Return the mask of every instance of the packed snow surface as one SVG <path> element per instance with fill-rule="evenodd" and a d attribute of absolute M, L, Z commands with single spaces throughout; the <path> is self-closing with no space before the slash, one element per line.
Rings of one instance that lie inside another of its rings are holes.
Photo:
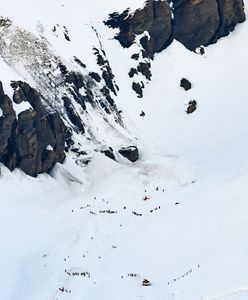
<path fill-rule="evenodd" d="M 191 300 L 247 300 L 248 296 L 248 130 L 247 122 L 248 100 L 247 82 L 248 74 L 248 23 L 241 24 L 228 38 L 221 39 L 217 44 L 207 47 L 205 55 L 201 56 L 188 51 L 176 41 L 166 50 L 156 56 L 152 66 L 153 81 L 146 87 L 143 99 L 137 99 L 130 87 L 128 76 L 130 50 L 122 49 L 119 44 L 111 39 L 113 32 L 101 24 L 109 13 L 130 7 L 132 11 L 143 5 L 143 1 L 107 1 L 97 0 L 86 2 L 77 0 L 71 1 L 25 1 L 25 9 L 23 1 L 0 2 L 0 14 L 13 18 L 17 24 L 37 34 L 37 24 L 42 24 L 43 32 L 53 49 L 69 62 L 73 55 L 77 55 L 93 70 L 96 66 L 89 52 L 96 39 L 90 27 L 94 26 L 98 30 L 121 92 L 116 100 L 129 130 L 136 136 L 141 155 L 140 160 L 133 164 L 120 157 L 116 163 L 97 152 L 87 167 L 82 168 L 75 165 L 71 156 L 67 157 L 65 164 L 56 166 L 51 175 L 41 175 L 35 179 L 27 176 L 18 170 L 11 173 L 1 165 L 0 188 L 0 230 L 1 234 L 0 249 L 0 300 L 7 300 Z M 11 95 L 11 90 L 8 86 L 9 80 L 26 77 L 20 70 L 17 74 L 1 60 L 2 79 L 6 90 Z M 62 37 L 54 37 L 49 30 L 57 23 L 67 27 L 71 37 L 71 43 L 66 43 Z M 186 92 L 178 86 L 183 76 L 192 82 L 192 90 Z M 189 100 L 196 100 L 198 104 L 196 112 L 189 116 L 185 112 Z M 141 286 L 144 278 L 152 282 L 150 287 Z M 115 135 L 108 141 L 115 143 Z M 140 117 L 141 110 L 145 112 L 145 117 Z"/>

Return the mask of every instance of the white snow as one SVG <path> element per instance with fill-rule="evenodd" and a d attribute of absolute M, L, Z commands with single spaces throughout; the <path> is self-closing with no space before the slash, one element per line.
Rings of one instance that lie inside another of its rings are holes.
<path fill-rule="evenodd" d="M 111 39 L 114 33 L 100 23 L 110 12 L 122 10 L 129 6 L 133 10 L 143 5 L 143 1 L 104 1 L 96 0 L 85 3 L 81 1 L 25 1 L 25 10 L 21 1 L 0 2 L 1 15 L 12 15 L 18 24 L 37 34 L 38 19 L 44 27 L 44 33 L 52 48 L 69 62 L 75 54 L 92 70 L 98 68 L 91 54 L 92 46 L 97 42 L 91 24 L 98 30 L 120 88 L 120 94 L 116 99 L 118 108 L 122 110 L 127 130 L 111 130 L 100 120 L 100 116 L 91 112 L 88 123 L 96 136 L 115 148 L 124 140 L 131 141 L 134 134 L 141 153 L 140 160 L 132 165 L 123 159 L 121 163 L 114 162 L 98 152 L 86 168 L 77 167 L 69 154 L 64 165 L 57 165 L 51 175 L 41 175 L 34 180 L 17 170 L 12 173 L 2 166 L 0 180 L 0 266 L 0 300 L 77 300 L 81 299 L 92 300 L 241 300 L 248 299 L 248 188 L 248 128 L 247 124 L 248 96 L 246 85 L 248 74 L 248 23 L 241 24 L 230 36 L 205 49 L 207 53 L 202 56 L 191 53 L 176 41 L 166 50 L 157 55 L 152 65 L 153 81 L 146 86 L 143 99 L 137 99 L 130 88 L 131 82 L 127 74 L 131 63 L 129 58 L 134 49 L 122 49 L 119 44 Z M 5 89 L 10 96 L 12 92 L 8 85 L 10 81 L 23 75 L 17 75 L 0 59 Z M 65 41 L 62 35 L 57 38 L 49 31 L 56 23 L 68 27 L 71 43 Z M 199 106 L 195 113 L 189 116 L 185 112 L 188 102 L 194 98 Z M 193 84 L 192 90 L 186 92 L 179 87 L 182 76 L 188 78 Z M 141 281 L 146 278 L 151 281 L 152 287 L 143 287 Z M 139 117 L 142 110 L 146 113 L 144 118 Z"/>
<path fill-rule="evenodd" d="M 17 116 L 22 112 L 26 110 L 32 110 L 32 108 L 29 102 L 23 101 L 22 103 L 18 104 L 17 105 L 14 101 L 12 104 Z"/>
<path fill-rule="evenodd" d="M 53 151 L 54 150 L 52 146 L 50 145 L 49 144 L 46 148 L 46 150 L 51 151 Z"/>

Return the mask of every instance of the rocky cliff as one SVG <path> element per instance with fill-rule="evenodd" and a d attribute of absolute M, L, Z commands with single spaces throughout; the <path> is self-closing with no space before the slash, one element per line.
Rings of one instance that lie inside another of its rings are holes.
<path fill-rule="evenodd" d="M 21 169 L 28 174 L 32 176 L 45 172 L 49 172 L 56 162 L 62 163 L 65 157 L 64 151 L 65 147 L 65 126 L 58 113 L 54 111 L 48 111 L 41 101 L 41 98 L 38 92 L 32 88 L 27 83 L 21 82 L 12 82 L 12 86 L 14 90 L 13 100 L 16 105 L 25 102 L 29 104 L 30 108 L 23 111 L 17 115 L 11 100 L 4 92 L 0 83 L 0 107 L 2 111 L 2 115 L 0 118 L 0 160 L 12 170 L 17 167 Z"/>
<path fill-rule="evenodd" d="M 237 24 L 245 21 L 244 5 L 243 0 L 230 0 L 226 1 L 222 0 L 176 0 L 170 1 L 160 0 L 158 1 L 148 0 L 143 8 L 138 10 L 134 14 L 129 14 L 128 9 L 121 14 L 115 13 L 111 14 L 109 19 L 104 24 L 113 28 L 119 28 L 119 32 L 116 37 L 120 42 L 123 47 L 129 47 L 135 42 L 137 42 L 136 37 L 144 49 L 150 57 L 166 48 L 171 43 L 173 39 L 177 40 L 190 50 L 195 50 L 197 47 L 204 46 L 214 43 L 221 37 L 228 35 L 234 29 Z"/>

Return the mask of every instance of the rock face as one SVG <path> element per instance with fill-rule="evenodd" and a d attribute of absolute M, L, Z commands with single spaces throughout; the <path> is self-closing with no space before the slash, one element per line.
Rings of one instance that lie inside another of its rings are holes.
<path fill-rule="evenodd" d="M 30 104 L 30 109 L 23 110 L 17 117 L 13 108 L 12 101 L 4 92 L 0 83 L 0 104 L 3 114 L 0 118 L 0 162 L 4 163 L 11 170 L 17 167 L 21 169 L 29 175 L 36 176 L 40 173 L 49 172 L 56 162 L 62 163 L 65 157 L 64 151 L 65 147 L 65 139 L 64 137 L 65 127 L 63 122 L 57 113 L 53 112 L 48 112 L 42 103 L 39 93 L 24 82 L 18 81 L 11 84 L 14 90 L 13 100 L 16 104 L 20 104 L 26 102 Z"/>
<path fill-rule="evenodd" d="M 218 0 L 218 5 L 220 17 L 220 22 L 218 30 L 215 37 L 214 36 L 214 41 L 220 37 L 228 35 L 230 31 L 233 31 L 236 25 L 237 24 L 245 21 L 246 18 L 244 10 L 244 4 L 243 0 Z"/>
<path fill-rule="evenodd" d="M 13 125 L 16 120 L 16 115 L 12 105 L 12 102 L 8 96 L 4 94 L 2 83 L 0 83 L 0 107 L 2 112 L 2 116 L 0 118 L 0 161 L 3 162 L 11 164 L 11 157 L 13 156 L 13 152 L 9 153 L 8 150 L 12 134 L 12 129 Z"/>
<path fill-rule="evenodd" d="M 175 0 L 171 1 L 161 0 L 156 1 L 152 0 L 148 0 L 143 8 L 138 10 L 130 16 L 127 10 L 121 14 L 111 14 L 109 20 L 104 23 L 113 28 L 119 28 L 120 30 L 116 37 L 120 42 L 123 47 L 130 47 L 134 42 L 137 35 L 144 34 L 140 41 L 141 44 L 150 57 L 164 49 L 175 39 L 182 43 L 188 50 L 194 50 L 202 45 L 205 46 L 216 42 L 219 38 L 227 35 L 234 29 L 237 24 L 245 21 L 244 5 L 243 0 Z M 144 35 L 147 31 L 149 35 Z"/>
<path fill-rule="evenodd" d="M 146 6 L 141 10 L 137 10 L 133 16 L 127 19 L 127 33 L 133 36 L 142 34 L 147 31 L 149 34 L 149 36 L 145 36 L 141 38 L 141 43 L 149 55 L 162 50 L 171 42 L 172 28 L 171 11 L 166 1 L 148 1 Z"/>
<path fill-rule="evenodd" d="M 146 6 L 142 9 L 138 10 L 132 15 L 128 17 L 128 11 L 123 12 L 123 14 L 119 15 L 115 13 L 111 15 L 109 20 L 105 22 L 106 25 L 112 27 L 116 28 L 120 28 L 120 33 L 116 37 L 119 41 L 123 47 L 130 47 L 134 42 L 136 35 L 140 35 L 145 32 L 149 32 L 149 36 L 143 36 L 140 41 L 143 47 L 147 52 L 151 56 L 156 52 L 163 50 L 171 41 L 172 31 L 172 27 L 171 10 L 167 2 L 168 1 L 147 1 Z"/>
<path fill-rule="evenodd" d="M 219 38 L 227 35 L 232 31 L 238 23 L 245 21 L 244 5 L 243 0 L 190 0 L 192 1 L 184 0 L 174 0 L 174 37 L 186 47 L 191 50 L 194 50 L 201 45 L 206 46 L 216 42 Z"/>
<path fill-rule="evenodd" d="M 189 1 L 183 0 L 174 0 L 174 38 L 180 42 L 186 47 L 191 50 L 194 50 L 198 47 L 202 45 L 206 45 L 210 44 L 218 29 L 220 21 L 220 18 L 218 8 L 218 4 L 216 0 L 193 0 Z"/>

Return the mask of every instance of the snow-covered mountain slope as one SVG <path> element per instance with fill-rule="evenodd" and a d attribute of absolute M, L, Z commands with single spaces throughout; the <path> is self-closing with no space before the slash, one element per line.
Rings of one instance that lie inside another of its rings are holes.
<path fill-rule="evenodd" d="M 56 142 L 56 134 L 53 142 L 44 143 L 43 132 L 39 129 L 42 125 L 43 118 L 47 118 L 51 128 L 57 127 L 49 122 L 51 112 L 59 114 L 66 128 L 65 136 L 59 139 L 65 140 L 68 148 L 77 153 L 75 159 L 78 164 L 87 163 L 95 151 L 108 152 L 113 156 L 115 151 L 119 151 L 122 146 L 132 146 L 136 144 L 135 137 L 129 132 L 122 120 L 121 113 L 115 103 L 119 89 L 100 36 L 93 24 L 99 22 L 94 19 L 94 13 L 90 22 L 91 6 L 86 6 L 87 12 L 80 14 L 79 3 L 69 11 L 70 2 L 62 5 L 58 0 L 49 7 L 49 13 L 43 13 L 47 6 L 43 2 L 39 8 L 30 1 L 27 5 L 27 16 L 20 15 L 19 1 L 15 6 L 3 3 L 2 11 L 0 40 L 1 46 L 1 63 L 6 69 L 6 63 L 12 71 L 8 74 L 16 73 L 12 80 L 17 77 L 18 82 L 11 85 L 15 92 L 13 99 L 15 114 L 12 109 L 5 109 L 4 116 L 12 115 L 12 124 L 5 124 L 5 128 L 17 127 L 11 131 L 18 133 L 14 135 L 10 132 L 2 134 L 5 140 L 4 147 L 0 148 L 0 158 L 11 170 L 18 167 L 33 176 L 44 171 L 51 171 L 46 167 L 52 165 L 56 162 L 62 162 L 62 159 L 58 159 L 58 142 Z M 8 107 L 11 100 L 6 99 L 7 95 L 11 98 L 13 93 L 10 89 L 10 75 L 3 79 L 3 91 L 1 92 L 4 97 L 2 106 Z M 37 143 L 33 143 L 30 137 L 25 134 L 19 133 L 19 128 L 24 128 L 29 132 L 35 130 Z M 35 92 L 41 95 L 36 96 L 42 104 L 37 108 L 32 105 L 32 96 Z M 34 116 L 24 114 L 27 101 L 34 110 Z M 13 140 L 12 144 L 16 145 L 14 153 L 7 144 L 8 139 Z M 35 91 L 24 85 L 18 81 L 29 83 Z M 22 140 L 27 139 L 26 145 L 17 139 L 22 134 Z M 31 126 L 26 126 L 27 120 L 34 122 Z M 103 14 L 102 16 L 101 27 L 106 27 L 103 23 Z M 55 19 L 55 10 L 59 10 Z M 109 11 L 107 11 L 105 16 L 107 19 Z M 23 167 L 31 164 L 31 168 Z M 84 13 L 88 20 L 84 18 Z M 54 149 L 48 151 L 47 148 Z"/>
<path fill-rule="evenodd" d="M 75 146 L 87 152 L 88 165 L 81 164 L 77 153 L 69 151 L 63 165 L 57 164 L 50 174 L 32 178 L 17 169 L 11 173 L 6 167 L 1 166 L 0 189 L 1 274 L 0 300 L 64 300 L 97 299 L 198 300 L 243 300 L 248 298 L 247 242 L 248 224 L 247 184 L 248 174 L 247 112 L 248 108 L 246 83 L 248 64 L 246 56 L 248 44 L 248 23 L 243 23 L 229 36 L 212 45 L 205 48 L 205 54 L 201 55 L 191 52 L 175 41 L 164 51 L 155 55 L 154 61 L 144 59 L 151 64 L 152 81 L 147 80 L 140 74 L 136 75 L 135 80 L 144 82 L 143 98 L 138 98 L 132 87 L 133 79 L 127 75 L 140 62 L 129 58 L 141 48 L 138 43 L 125 50 L 113 37 L 116 32 L 102 24 L 113 11 L 123 12 L 128 6 L 133 11 L 143 6 L 143 1 L 107 1 L 93 0 L 86 4 L 81 1 L 31 1 L 25 0 L 25 9 L 20 1 L 15 1 L 0 3 L 1 16 L 11 19 L 11 28 L 1 32 L 0 37 L 3 51 L 0 62 L 4 90 L 11 98 L 13 91 L 9 84 L 12 79 L 25 81 L 42 93 L 53 109 L 63 113 L 63 107 L 55 100 L 68 91 L 66 85 L 59 89 L 57 98 L 46 88 L 43 60 L 39 61 L 39 50 L 45 45 L 49 60 L 55 56 L 71 71 L 79 73 L 88 78 L 90 72 L 102 73 L 93 52 L 92 47 L 105 52 L 119 88 L 117 95 L 109 91 L 116 104 L 113 113 L 107 114 L 98 106 L 87 102 L 87 114 L 79 114 L 86 129 L 86 136 L 74 130 L 73 135 Z M 133 164 L 118 154 L 118 148 L 137 143 L 141 158 Z M 111 160 L 100 152 L 105 147 L 113 147 L 116 161 Z M 184 77 L 192 83 L 192 89 L 186 91 L 180 87 L 180 80 Z M 192 114 L 185 113 L 191 100 L 196 100 L 197 108 Z M 102 81 L 94 84 L 94 100 L 103 86 Z M 26 109 L 25 103 L 15 105 L 16 112 Z M 150 287 L 141 286 L 144 278 L 152 282 Z M 75 60 L 74 55 L 87 67 L 82 69 Z M 65 113 L 64 123 L 71 124 Z M 20 33 L 29 39 L 18 39 Z M 53 75 L 58 76 L 55 69 Z"/>

